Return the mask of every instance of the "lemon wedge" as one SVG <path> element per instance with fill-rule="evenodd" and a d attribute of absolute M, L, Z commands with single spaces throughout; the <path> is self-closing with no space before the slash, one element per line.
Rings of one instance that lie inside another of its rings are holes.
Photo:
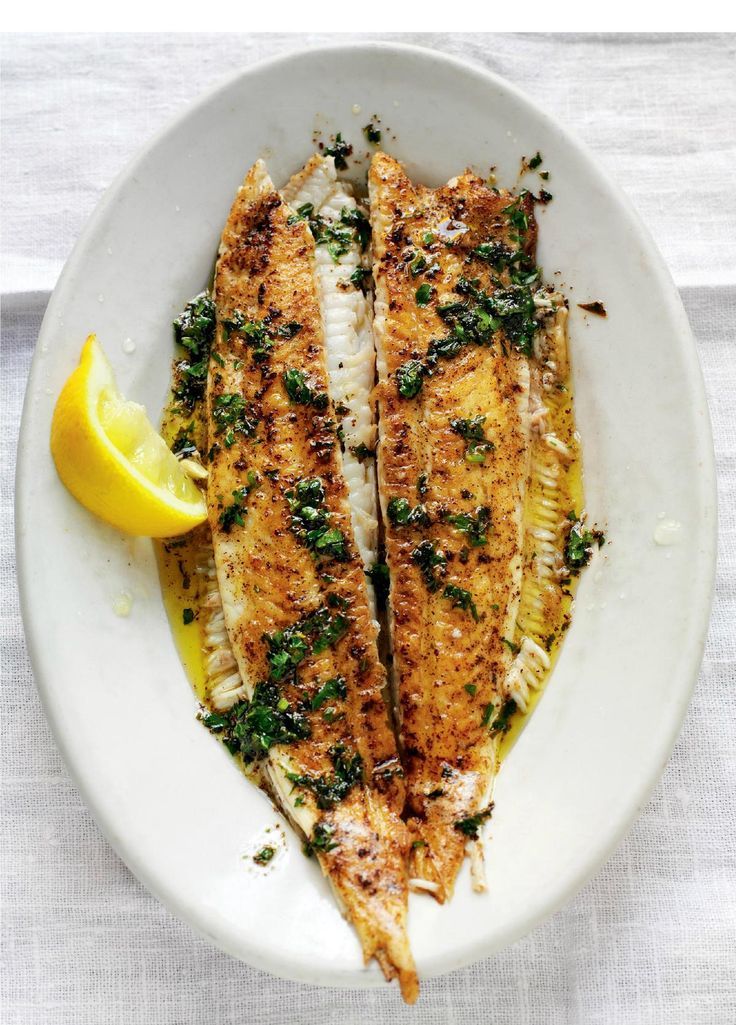
<path fill-rule="evenodd" d="M 61 480 L 80 503 L 103 520 L 128 534 L 155 537 L 168 537 L 188 532 L 206 519 L 206 504 L 202 494 L 150 422 L 143 406 L 124 399 L 117 389 L 112 368 L 95 336 L 90 334 L 83 348 L 78 366 L 66 381 L 55 407 L 51 429 L 51 452 Z"/>

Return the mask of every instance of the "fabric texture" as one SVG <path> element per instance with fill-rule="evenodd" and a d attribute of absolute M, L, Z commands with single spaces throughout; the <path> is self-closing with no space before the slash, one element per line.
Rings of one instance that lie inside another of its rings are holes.
<path fill-rule="evenodd" d="M 204 90 L 259 58 L 345 37 L 268 35 L 158 36 L 6 36 L 2 42 L 2 295 L 0 603 L 2 658 L 2 867 L 5 947 L 0 1018 L 6 1025 L 339 1025 L 367 1022 L 424 1025 L 595 1025 L 731 1025 L 736 1019 L 736 718 L 733 699 L 736 670 L 736 196 L 732 181 L 736 152 L 736 36 L 564 36 L 474 35 L 400 37 L 468 58 L 511 79 L 583 138 L 626 190 L 660 246 L 681 292 L 696 337 L 713 419 L 720 497 L 720 550 L 714 609 L 702 672 L 684 727 L 661 781 L 627 838 L 597 876 L 570 903 L 528 937 L 480 964 L 425 983 L 418 1006 L 405 1009 L 394 990 L 348 991 L 305 986 L 273 978 L 219 953 L 172 916 L 129 873 L 100 833 L 66 773 L 41 711 L 25 650 L 15 581 L 12 501 L 15 451 L 25 381 L 48 295 L 66 257 L 103 189 L 152 134 Z"/>

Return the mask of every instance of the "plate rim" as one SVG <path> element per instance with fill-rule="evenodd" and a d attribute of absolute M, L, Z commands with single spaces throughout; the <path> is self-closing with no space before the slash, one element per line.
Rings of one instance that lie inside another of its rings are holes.
<path fill-rule="evenodd" d="M 615 204 L 633 230 L 670 311 L 678 316 L 677 346 L 688 374 L 690 394 L 704 411 L 693 447 L 702 462 L 698 483 L 699 503 L 713 510 L 710 526 L 701 522 L 697 536 L 706 551 L 696 576 L 700 595 L 693 614 L 697 619 L 696 637 L 679 670 L 677 712 L 666 735 L 658 736 L 659 768 L 631 794 L 631 807 L 596 858 L 589 859 L 568 886 L 490 943 L 459 946 L 439 966 L 421 972 L 421 979 L 434 978 L 475 962 L 519 940 L 561 908 L 596 875 L 626 837 L 663 774 L 683 725 L 702 661 L 714 595 L 718 531 L 716 470 L 711 418 L 696 343 L 677 286 L 653 238 L 624 190 L 609 173 L 604 161 L 568 127 L 509 80 L 471 59 L 413 44 L 374 40 L 325 44 L 304 49 L 292 49 L 250 64 L 204 91 L 146 140 L 104 191 L 85 224 L 61 272 L 49 300 L 40 329 L 27 382 L 18 439 L 14 506 L 16 558 L 20 604 L 28 654 L 40 699 L 55 742 L 71 778 L 103 835 L 136 878 L 177 918 L 224 952 L 257 968 L 289 980 L 344 988 L 372 988 L 385 985 L 377 969 L 360 972 L 316 964 L 307 969 L 295 961 L 282 964 L 260 955 L 257 945 L 251 942 L 236 948 L 195 920 L 137 856 L 115 832 L 113 819 L 87 788 L 82 760 L 75 756 L 46 696 L 51 688 L 44 664 L 41 624 L 36 623 L 31 608 L 33 588 L 28 575 L 28 542 L 19 525 L 35 444 L 29 432 L 41 369 L 41 353 L 47 334 L 53 334 L 57 308 L 63 308 L 66 281 L 73 276 L 88 247 L 88 243 L 121 189 L 148 155 L 193 115 L 243 80 L 282 65 L 341 52 L 386 53 L 416 56 L 429 63 L 443 63 L 463 75 L 469 74 L 508 95 L 550 125 L 584 161 L 587 169 L 605 188 L 607 200 Z"/>

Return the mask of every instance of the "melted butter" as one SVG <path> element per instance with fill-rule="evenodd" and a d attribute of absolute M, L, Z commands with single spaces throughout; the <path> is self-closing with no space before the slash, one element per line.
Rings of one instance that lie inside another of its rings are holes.
<path fill-rule="evenodd" d="M 533 551 L 531 545 L 525 544 L 525 570 L 515 642 L 520 643 L 523 636 L 529 636 L 548 652 L 551 664 L 541 680 L 538 688 L 530 691 L 527 708 L 524 712 L 518 711 L 512 717 L 508 731 L 500 739 L 498 753 L 500 762 L 509 754 L 539 702 L 556 663 L 572 613 L 578 578 L 574 575 L 562 590 L 558 585 L 546 593 L 543 614 L 537 615 L 534 608 L 534 599 L 542 593 L 534 575 L 527 571 Z M 584 496 L 581 452 L 575 424 L 573 396 L 569 378 L 563 391 L 555 391 L 544 397 L 549 412 L 545 432 L 554 434 L 571 452 L 570 460 L 560 460 L 559 491 L 555 494 L 561 519 L 574 509 L 579 515 L 584 507 Z M 525 505 L 525 519 L 536 519 L 546 511 L 542 503 L 543 490 L 533 474 Z"/>
<path fill-rule="evenodd" d="M 204 661 L 204 640 L 201 603 L 204 598 L 201 578 L 197 571 L 202 539 L 200 529 L 182 538 L 166 542 L 155 541 L 156 554 L 163 600 L 176 648 L 187 676 L 199 700 L 204 703 L 206 688 L 206 675 Z M 183 612 L 190 608 L 194 614 L 193 621 L 185 625 Z"/>

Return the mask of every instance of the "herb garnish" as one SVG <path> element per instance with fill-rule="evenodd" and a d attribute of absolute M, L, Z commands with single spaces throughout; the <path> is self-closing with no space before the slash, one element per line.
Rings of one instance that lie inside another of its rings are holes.
<path fill-rule="evenodd" d="M 454 828 L 462 833 L 467 837 L 474 840 L 479 839 L 479 830 L 484 821 L 491 816 L 494 806 L 492 802 L 484 809 L 472 816 L 459 820 L 454 823 Z"/>
<path fill-rule="evenodd" d="M 318 822 L 314 827 L 311 839 L 307 840 L 304 845 L 303 849 L 306 856 L 310 857 L 316 852 L 326 853 L 338 847 L 338 843 L 334 841 L 334 827 L 327 823 Z"/>
<path fill-rule="evenodd" d="M 533 170 L 540 166 L 543 160 L 541 153 L 538 150 L 534 157 L 531 158 L 528 162 L 528 167 Z"/>
<path fill-rule="evenodd" d="M 308 654 L 319 654 L 336 644 L 348 630 L 349 622 L 347 618 L 339 614 L 332 614 L 326 606 L 321 606 L 315 611 L 297 621 L 284 629 L 273 634 L 263 634 L 268 648 L 268 660 L 271 678 L 277 682 L 294 673 L 299 665 Z"/>
<path fill-rule="evenodd" d="M 484 546 L 487 542 L 487 536 L 491 528 L 491 512 L 488 506 L 480 506 L 475 509 L 475 514 L 467 513 L 462 513 L 446 516 L 447 522 L 451 523 L 455 528 L 465 534 L 472 547 Z"/>
<path fill-rule="evenodd" d="M 434 289 L 430 284 L 425 282 L 416 290 L 415 299 L 418 306 L 423 307 L 428 305 L 434 293 Z"/>
<path fill-rule="evenodd" d="M 292 707 L 286 699 L 281 696 L 279 689 L 273 681 L 262 681 L 256 684 L 251 700 L 240 701 L 225 712 L 202 715 L 202 722 L 214 733 L 218 734 L 232 755 L 241 755 L 245 762 L 249 763 L 264 756 L 273 744 L 286 744 L 309 737 L 311 732 L 308 720 L 302 712 Z"/>
<path fill-rule="evenodd" d="M 220 524 L 224 532 L 229 533 L 233 525 L 244 526 L 244 517 L 248 513 L 244 503 L 251 488 L 244 486 L 232 491 L 233 501 L 230 505 L 223 507 L 219 517 Z"/>
<path fill-rule="evenodd" d="M 294 786 L 309 790 L 313 793 L 318 809 L 327 810 L 342 801 L 355 784 L 362 782 L 362 756 L 358 753 L 350 753 L 344 744 L 337 744 L 328 751 L 334 767 L 333 774 L 316 776 L 287 772 L 286 777 Z"/>
<path fill-rule="evenodd" d="M 457 418 L 451 419 L 450 424 L 452 430 L 468 442 L 466 446 L 465 457 L 466 461 L 475 464 L 481 464 L 485 462 L 486 453 L 495 449 L 494 444 L 486 438 L 484 430 L 486 415 L 481 415 L 471 418 Z"/>
<path fill-rule="evenodd" d="M 589 531 L 584 529 L 582 521 L 577 519 L 573 510 L 567 517 L 573 522 L 569 531 L 564 550 L 565 563 L 572 573 L 577 573 L 588 564 L 592 556 L 595 543 L 600 549 L 606 541 L 604 533 L 596 529 Z"/>
<path fill-rule="evenodd" d="M 385 608 L 389 593 L 390 585 L 389 569 L 385 562 L 375 562 L 366 572 L 373 585 L 376 599 L 376 604 L 379 609 Z"/>
<path fill-rule="evenodd" d="M 327 680 L 314 695 L 311 700 L 311 707 L 313 711 L 319 710 L 326 702 L 335 699 L 345 699 L 347 695 L 347 689 L 346 682 L 343 677 L 338 676 Z"/>
<path fill-rule="evenodd" d="M 387 512 L 390 523 L 395 526 L 427 526 L 431 524 L 431 520 L 425 506 L 421 504 L 411 507 L 407 499 L 403 498 L 391 498 L 388 503 Z"/>
<path fill-rule="evenodd" d="M 287 223 L 292 224 L 302 220 L 307 220 L 316 245 L 326 245 L 328 252 L 335 263 L 348 252 L 353 241 L 357 241 L 362 252 L 367 249 L 371 236 L 370 222 L 363 212 L 356 207 L 343 207 L 337 220 L 327 221 L 320 215 L 314 213 L 314 207 L 310 202 L 299 207 L 294 215 L 289 218 Z M 359 284 L 350 275 L 353 284 Z"/>
<path fill-rule="evenodd" d="M 478 622 L 479 616 L 471 592 L 452 584 L 448 584 L 443 591 L 443 597 L 451 599 L 452 603 L 452 607 L 457 607 L 470 612 L 474 620 Z"/>
<path fill-rule="evenodd" d="M 357 445 L 350 446 L 350 450 L 361 464 L 365 459 L 375 457 L 376 450 L 368 447 L 364 442 Z"/>
<path fill-rule="evenodd" d="M 338 561 L 348 561 L 350 557 L 344 534 L 339 530 L 330 526 L 330 512 L 325 506 L 325 491 L 321 478 L 305 478 L 297 483 L 294 489 L 286 492 L 285 496 L 291 513 L 290 527 L 300 544 L 312 551 L 316 557 L 332 558 Z"/>
<path fill-rule="evenodd" d="M 339 131 L 335 136 L 334 143 L 330 146 L 324 148 L 324 155 L 334 157 L 335 168 L 338 170 L 345 170 L 348 166 L 346 158 L 351 155 L 353 151 L 353 147 L 342 138 L 342 134 Z"/>
<path fill-rule="evenodd" d="M 258 419 L 253 410 L 239 393 L 226 393 L 216 396 L 212 413 L 212 418 L 215 424 L 215 432 L 218 436 L 224 432 L 224 444 L 229 448 L 235 443 L 237 433 L 250 437 L 254 434 L 258 423 Z"/>
<path fill-rule="evenodd" d="M 381 141 L 381 131 L 373 121 L 364 126 L 363 131 L 368 142 L 372 144 L 379 144 Z"/>
<path fill-rule="evenodd" d="M 406 362 L 399 367 L 396 372 L 397 388 L 400 395 L 405 398 L 412 398 L 416 396 L 422 388 L 423 378 L 426 372 L 426 369 L 421 361 L 413 359 Z"/>
<path fill-rule="evenodd" d="M 266 845 L 253 855 L 253 861 L 257 864 L 263 866 L 269 863 L 273 858 L 276 852 L 274 846 Z"/>
<path fill-rule="evenodd" d="M 508 698 L 497 712 L 494 705 L 489 706 L 491 711 L 487 720 L 482 725 L 490 725 L 490 733 L 492 736 L 500 733 L 505 733 L 510 729 L 511 719 L 517 708 L 515 701 Z"/>
<path fill-rule="evenodd" d="M 194 612 L 191 608 L 183 608 L 182 619 L 183 625 L 188 625 L 193 622 L 195 617 Z"/>
<path fill-rule="evenodd" d="M 329 400 L 327 393 L 323 392 L 318 392 L 307 383 L 306 375 L 300 370 L 293 368 L 288 368 L 282 373 L 282 378 L 286 392 L 292 402 L 302 405 L 310 405 L 319 410 L 323 410 L 327 407 Z"/>
<path fill-rule="evenodd" d="M 371 273 L 369 269 L 358 265 L 351 274 L 349 280 L 355 287 L 365 292 L 366 288 L 366 280 L 370 275 Z"/>
<path fill-rule="evenodd" d="M 437 548 L 434 542 L 425 539 L 412 551 L 412 560 L 419 567 L 426 586 L 430 592 L 436 592 L 441 584 L 441 579 L 446 571 L 447 559 L 443 552 Z"/>
<path fill-rule="evenodd" d="M 174 398 L 189 410 L 204 397 L 209 354 L 215 331 L 216 319 L 215 303 L 206 290 L 187 303 L 181 314 L 173 323 L 175 341 L 187 350 L 187 358 L 177 362 L 175 367 L 179 380 L 174 392 Z"/>

